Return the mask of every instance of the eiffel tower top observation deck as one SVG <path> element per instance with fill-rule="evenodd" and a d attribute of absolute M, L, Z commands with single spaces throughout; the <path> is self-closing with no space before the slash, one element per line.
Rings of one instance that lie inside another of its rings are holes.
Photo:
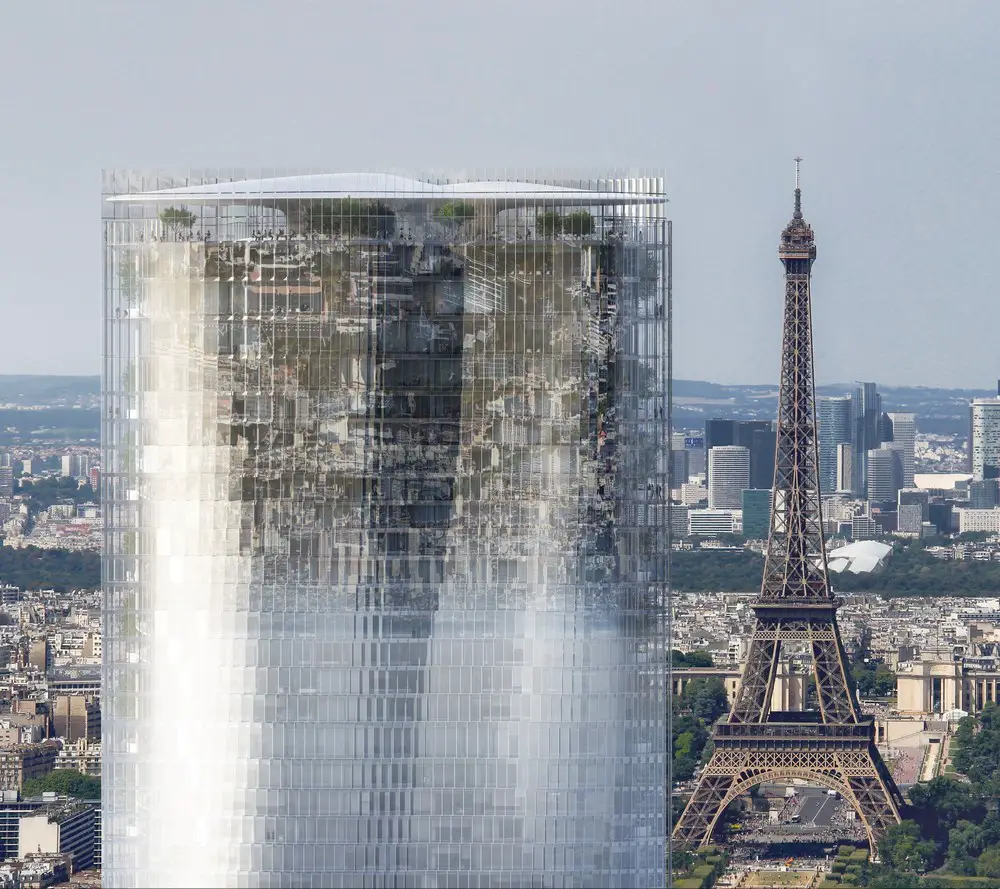
<path fill-rule="evenodd" d="M 762 588 L 756 604 L 758 608 L 798 606 L 828 608 L 836 605 L 829 584 L 822 530 L 816 430 L 810 283 L 811 268 L 816 256 L 813 231 L 802 215 L 799 176 L 800 158 L 796 158 L 796 181 L 793 218 L 782 232 L 779 256 L 785 267 L 785 297 L 772 520 Z"/>

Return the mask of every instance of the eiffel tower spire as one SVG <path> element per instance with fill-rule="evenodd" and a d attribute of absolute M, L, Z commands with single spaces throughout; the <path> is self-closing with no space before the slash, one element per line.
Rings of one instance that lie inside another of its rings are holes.
<path fill-rule="evenodd" d="M 803 780 L 836 790 L 855 808 L 867 830 L 871 846 L 890 824 L 899 822 L 903 801 L 874 743 L 874 721 L 860 711 L 836 621 L 837 601 L 830 587 L 823 536 L 816 427 L 810 282 L 816 251 L 813 230 L 801 215 L 800 158 L 796 158 L 795 213 L 781 234 L 779 257 L 785 267 L 785 296 L 772 515 L 761 590 L 754 604 L 755 624 L 740 684 L 727 720 L 714 726 L 714 754 L 673 834 L 680 842 L 708 844 L 718 816 L 735 797 L 764 781 Z M 787 643 L 807 646 L 812 657 L 819 711 L 774 712 L 771 705 L 782 646 Z"/>

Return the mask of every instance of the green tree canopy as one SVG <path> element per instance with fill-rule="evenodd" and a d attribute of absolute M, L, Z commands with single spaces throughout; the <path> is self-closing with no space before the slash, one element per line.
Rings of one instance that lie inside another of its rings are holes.
<path fill-rule="evenodd" d="M 27 779 L 24 784 L 21 794 L 25 797 L 38 796 L 45 792 L 50 792 L 82 799 L 99 799 L 101 795 L 101 781 L 73 770 L 57 769 L 39 778 Z"/>
<path fill-rule="evenodd" d="M 904 820 L 899 824 L 891 826 L 879 844 L 879 852 L 885 863 L 897 870 L 923 872 L 928 868 L 936 852 L 934 843 L 922 838 L 919 825 L 913 820 Z"/>
<path fill-rule="evenodd" d="M 556 211 L 547 211 L 536 215 L 536 231 L 538 235 L 549 236 L 560 234 L 563 229 L 563 217 Z"/>
<path fill-rule="evenodd" d="M 947 859 L 948 868 L 954 873 L 965 875 L 975 875 L 977 864 L 976 860 L 987 846 L 987 836 L 982 826 L 962 819 L 949 833 Z"/>
<path fill-rule="evenodd" d="M 691 680 L 685 685 L 682 697 L 682 704 L 689 709 L 694 716 L 708 724 L 714 723 L 716 719 L 728 710 L 728 696 L 723 681 L 717 677 L 698 677 Z"/>
<path fill-rule="evenodd" d="M 700 650 L 685 653 L 678 650 L 672 650 L 671 655 L 671 662 L 674 667 L 711 668 L 714 664 L 713 658 L 709 652 Z"/>
<path fill-rule="evenodd" d="M 458 200 L 460 201 L 448 201 L 438 207 L 435 211 L 434 216 L 442 220 L 461 222 L 474 218 L 475 214 L 475 206 L 472 202 Z"/>
<path fill-rule="evenodd" d="M 592 234 L 595 229 L 595 224 L 592 216 L 587 210 L 578 210 L 569 213 L 562 219 L 562 230 L 567 234 L 579 236 L 584 236 Z"/>
<path fill-rule="evenodd" d="M 86 551 L 51 550 L 30 546 L 25 548 L 0 547 L 0 582 L 8 583 L 22 590 L 54 589 L 60 593 L 75 589 L 98 589 L 101 582 L 101 559 L 99 553 Z"/>
<path fill-rule="evenodd" d="M 179 231 L 192 228 L 195 222 L 196 217 L 194 213 L 182 207 L 177 207 L 169 206 L 160 211 L 159 216 L 161 222 L 168 228 L 174 231 Z"/>
<path fill-rule="evenodd" d="M 308 205 L 305 211 L 306 224 L 311 229 L 325 234 L 360 237 L 375 237 L 392 234 L 395 230 L 395 214 L 391 207 L 384 202 L 375 200 L 366 200 L 350 198 L 315 201 Z"/>
<path fill-rule="evenodd" d="M 990 878 L 1000 879 L 1000 844 L 996 844 L 984 850 L 977 861 L 976 872 L 979 876 Z"/>

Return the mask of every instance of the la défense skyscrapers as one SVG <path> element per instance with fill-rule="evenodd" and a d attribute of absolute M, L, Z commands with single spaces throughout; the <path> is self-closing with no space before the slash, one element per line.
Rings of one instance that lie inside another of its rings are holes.
<path fill-rule="evenodd" d="M 106 502 L 103 882 L 111 887 L 650 887 L 665 883 L 666 700 L 665 595 L 667 453 L 669 231 L 661 179 L 608 177 L 576 182 L 335 174 L 259 177 L 218 174 L 180 178 L 114 172 L 104 178 L 105 369 L 104 478 Z"/>

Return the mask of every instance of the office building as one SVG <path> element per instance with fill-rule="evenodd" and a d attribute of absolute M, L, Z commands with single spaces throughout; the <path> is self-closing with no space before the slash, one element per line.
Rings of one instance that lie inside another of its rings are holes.
<path fill-rule="evenodd" d="M 874 382 L 859 383 L 852 401 L 852 416 L 854 440 L 854 449 L 852 465 L 852 490 L 856 496 L 866 499 L 871 499 L 868 493 L 868 466 L 867 461 L 869 452 L 878 449 L 882 441 L 882 420 L 881 397 Z"/>
<path fill-rule="evenodd" d="M 89 455 L 83 454 L 68 454 L 61 457 L 61 476 L 66 477 L 81 478 L 88 477 L 91 469 L 91 459 Z"/>
<path fill-rule="evenodd" d="M 887 442 L 877 449 L 871 450 L 867 454 L 868 500 L 872 503 L 884 504 L 889 503 L 896 504 L 902 478 L 902 461 L 899 451 Z"/>
<path fill-rule="evenodd" d="M 708 452 L 708 501 L 710 509 L 740 509 L 742 502 L 742 491 L 749 487 L 750 475 L 750 453 L 748 448 L 737 446 L 720 446 L 711 448 Z"/>
<path fill-rule="evenodd" d="M 107 887 L 240 886 L 352 887 L 659 886 L 666 880 L 666 659 L 647 659 L 664 636 L 665 592 L 662 546 L 667 523 L 667 231 L 661 180 L 475 181 L 342 173 L 234 181 L 111 173 L 105 179 L 106 446 L 101 461 L 106 520 L 103 881 Z"/>
<path fill-rule="evenodd" d="M 920 535 L 924 519 L 923 514 L 925 509 L 919 504 L 906 504 L 898 506 L 897 512 L 897 527 L 899 532 L 916 536 Z"/>
<path fill-rule="evenodd" d="M 852 402 L 850 396 L 818 397 L 816 407 L 817 421 L 819 472 L 820 491 L 825 494 L 833 493 L 839 490 L 850 490 L 850 483 L 843 487 L 838 480 L 838 447 L 842 444 L 850 444 L 853 440 L 852 417 Z"/>
<path fill-rule="evenodd" d="M 684 440 L 684 447 L 689 456 L 688 461 L 688 468 L 689 476 L 693 476 L 705 474 L 707 470 L 707 466 L 705 446 L 705 441 L 703 436 L 686 436 Z"/>
<path fill-rule="evenodd" d="M 970 405 L 971 423 L 970 447 L 971 453 L 971 470 L 974 480 L 1000 477 L 1000 397 L 994 398 L 974 399 Z"/>
<path fill-rule="evenodd" d="M 1000 532 L 1000 509 L 955 509 L 958 517 L 958 533 L 987 532 L 993 534 Z"/>
<path fill-rule="evenodd" d="M 731 446 L 737 444 L 736 435 L 737 421 L 728 419 L 713 418 L 705 421 L 704 447 L 706 452 L 706 461 L 708 452 L 713 448 L 723 446 Z"/>
<path fill-rule="evenodd" d="M 13 494 L 13 469 L 9 466 L 4 467 L 0 467 L 0 500 L 9 500 Z"/>
<path fill-rule="evenodd" d="M 751 432 L 749 448 L 750 454 L 750 487 L 754 489 L 771 489 L 774 483 L 774 475 L 777 440 L 777 434 L 774 428 L 756 429 Z"/>
<path fill-rule="evenodd" d="M 969 485 L 969 507 L 973 509 L 992 509 L 1000 505 L 1000 480 L 993 478 L 978 480 L 972 480 Z"/>
<path fill-rule="evenodd" d="M 901 489 L 897 494 L 898 531 L 905 533 L 922 535 L 924 524 L 928 522 L 929 513 L 930 493 L 925 489 Z"/>
<path fill-rule="evenodd" d="M 931 502 L 928 506 L 928 520 L 936 529 L 938 533 L 942 535 L 949 534 L 957 528 L 953 519 L 953 507 L 952 503 L 946 502 Z"/>
<path fill-rule="evenodd" d="M 696 506 L 703 503 L 707 504 L 707 487 L 700 483 L 689 483 L 680 486 L 680 502 L 686 506 Z"/>
<path fill-rule="evenodd" d="M 101 738 L 101 712 L 99 702 L 94 698 L 82 695 L 55 695 L 52 712 L 53 731 L 55 736 L 67 742 L 74 742 L 81 739 L 91 742 L 99 742 Z"/>
<path fill-rule="evenodd" d="M 773 489 L 769 487 L 765 489 L 747 489 L 742 492 L 742 529 L 743 536 L 751 540 L 766 540 L 769 534 L 773 496 Z"/>
<path fill-rule="evenodd" d="M 730 510 L 710 509 L 689 509 L 689 534 L 693 536 L 703 535 L 708 536 L 723 534 L 730 534 L 734 532 L 734 512 Z"/>
<path fill-rule="evenodd" d="M 873 517 L 866 515 L 855 515 L 851 521 L 851 536 L 852 540 L 865 540 L 874 539 L 881 536 L 881 530 Z"/>
<path fill-rule="evenodd" d="M 0 749 L 0 791 L 21 790 L 26 780 L 42 777 L 53 770 L 59 744 L 52 742 L 45 742 L 38 744 L 17 744 Z"/>
<path fill-rule="evenodd" d="M 844 443 L 836 446 L 836 484 L 835 491 L 853 493 L 855 479 L 854 470 L 855 457 L 853 443 Z"/>
<path fill-rule="evenodd" d="M 906 488 L 912 488 L 914 484 L 915 452 L 916 440 L 916 427 L 915 414 L 911 413 L 889 412 L 884 416 L 888 419 L 889 438 L 900 455 L 902 474 L 902 485 Z"/>
<path fill-rule="evenodd" d="M 96 808 L 94 804 L 75 800 L 53 802 L 20 817 L 18 849 L 18 857 L 22 858 L 31 854 L 55 854 L 70 855 L 72 859 L 71 865 L 73 873 L 93 866 L 96 841 Z"/>
<path fill-rule="evenodd" d="M 671 536 L 674 541 L 688 536 L 690 528 L 689 511 L 689 507 L 679 504 L 670 504 L 668 519 Z"/>
<path fill-rule="evenodd" d="M 676 450 L 671 448 L 670 453 L 670 473 L 669 488 L 673 490 L 688 482 L 689 476 L 689 452 L 684 449 Z"/>
<path fill-rule="evenodd" d="M 704 443 L 706 457 L 712 449 L 717 447 L 738 446 L 743 447 L 750 451 L 752 472 L 757 483 L 755 487 L 771 487 L 773 483 L 776 436 L 772 421 L 746 421 L 719 419 L 706 420 Z"/>

